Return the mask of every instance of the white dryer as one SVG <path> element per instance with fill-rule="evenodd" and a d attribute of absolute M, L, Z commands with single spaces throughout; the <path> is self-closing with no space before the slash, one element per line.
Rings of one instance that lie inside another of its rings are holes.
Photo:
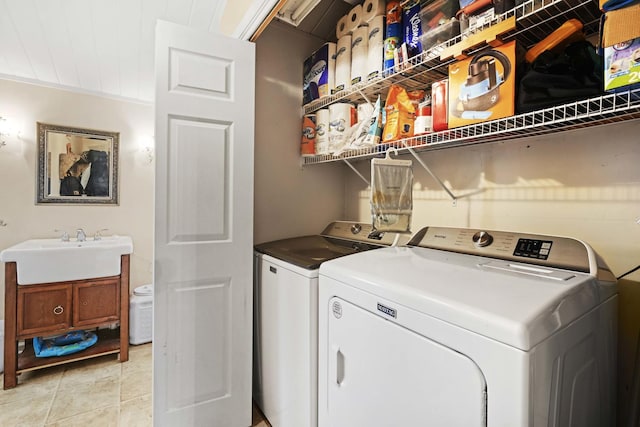
<path fill-rule="evenodd" d="M 322 263 L 319 278 L 319 427 L 487 426 L 492 427 L 546 426 L 569 427 L 609 427 L 615 425 L 616 330 L 617 290 L 614 276 L 589 245 L 575 239 L 507 232 L 428 227 L 417 233 L 407 247 L 383 248 Z"/>

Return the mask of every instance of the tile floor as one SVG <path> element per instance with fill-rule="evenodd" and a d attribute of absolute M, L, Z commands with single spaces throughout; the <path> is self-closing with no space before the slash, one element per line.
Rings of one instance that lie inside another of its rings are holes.
<path fill-rule="evenodd" d="M 0 390 L 0 426 L 31 427 L 56 426 L 77 427 L 148 427 L 152 426 L 151 392 L 152 386 L 152 344 L 130 346 L 130 361 L 120 364 L 114 354 L 55 367 L 24 373 L 18 377 L 18 387 L 8 390 Z M 252 427 L 271 427 L 259 411 L 254 406 Z"/>

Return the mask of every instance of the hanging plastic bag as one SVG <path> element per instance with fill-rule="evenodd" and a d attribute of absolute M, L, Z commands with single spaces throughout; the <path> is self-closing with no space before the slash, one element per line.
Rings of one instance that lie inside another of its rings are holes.
<path fill-rule="evenodd" d="M 391 159 L 387 153 L 386 159 L 372 159 L 371 171 L 372 175 L 371 184 L 372 188 L 371 195 L 371 201 L 372 224 L 375 230 L 402 233 L 410 233 L 412 210 L 412 194 L 413 180 L 412 161 Z"/>

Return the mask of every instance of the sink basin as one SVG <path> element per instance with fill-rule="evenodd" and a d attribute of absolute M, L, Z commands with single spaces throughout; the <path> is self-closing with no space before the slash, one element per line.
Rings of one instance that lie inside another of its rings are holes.
<path fill-rule="evenodd" d="M 4 250 L 0 253 L 0 262 L 17 262 L 17 279 L 19 285 L 25 285 L 87 279 L 119 275 L 121 270 L 121 255 L 133 253 L 133 244 L 130 236 L 106 236 L 99 240 L 89 240 L 81 242 L 74 239 L 64 242 L 58 239 L 34 239 L 25 241 Z"/>

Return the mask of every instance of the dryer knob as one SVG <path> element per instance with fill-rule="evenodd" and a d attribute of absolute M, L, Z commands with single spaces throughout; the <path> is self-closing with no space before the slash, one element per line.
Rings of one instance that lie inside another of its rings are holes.
<path fill-rule="evenodd" d="M 491 244 L 493 240 L 493 237 L 488 233 L 484 231 L 480 231 L 476 233 L 475 233 L 472 239 L 476 247 L 483 247 L 487 246 Z"/>
<path fill-rule="evenodd" d="M 360 233 L 361 229 L 362 231 L 362 227 L 360 224 L 356 223 L 351 226 L 351 231 L 353 235 Z"/>

